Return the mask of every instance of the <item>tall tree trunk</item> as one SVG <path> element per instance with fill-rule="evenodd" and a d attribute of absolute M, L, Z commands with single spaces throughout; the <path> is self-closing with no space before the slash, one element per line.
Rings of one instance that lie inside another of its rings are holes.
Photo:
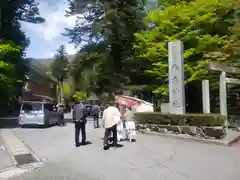
<path fill-rule="evenodd" d="M 58 82 L 57 85 L 57 92 L 58 104 L 61 102 L 61 91 L 60 82 Z"/>
<path fill-rule="evenodd" d="M 62 105 L 63 103 L 63 81 L 60 81 L 59 85 L 60 83 L 60 99 L 61 97 L 60 101 Z"/>
<path fill-rule="evenodd" d="M 56 95 L 57 103 L 61 102 L 60 101 L 60 97 L 59 88 L 59 83 L 57 83 L 56 86 Z"/>

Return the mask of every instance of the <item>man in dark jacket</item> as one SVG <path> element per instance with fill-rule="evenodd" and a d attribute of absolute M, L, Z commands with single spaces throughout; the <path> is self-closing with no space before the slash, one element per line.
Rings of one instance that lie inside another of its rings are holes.
<path fill-rule="evenodd" d="M 75 124 L 75 143 L 76 147 L 79 147 L 81 144 L 84 145 L 86 144 L 86 133 L 85 129 L 86 125 L 86 120 L 87 114 L 85 106 L 82 102 L 76 102 L 73 109 L 73 121 Z M 81 130 L 82 140 L 80 144 L 79 139 L 80 132 Z"/>

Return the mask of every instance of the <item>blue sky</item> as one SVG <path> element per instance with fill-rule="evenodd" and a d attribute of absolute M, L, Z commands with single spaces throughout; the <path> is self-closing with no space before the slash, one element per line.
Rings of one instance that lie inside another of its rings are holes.
<path fill-rule="evenodd" d="M 29 38 L 30 36 L 31 43 L 27 50 L 27 57 L 38 58 L 48 58 L 53 57 L 60 44 L 65 44 L 66 50 L 69 54 L 74 54 L 76 51 L 73 44 L 69 44 L 69 39 L 61 35 L 62 32 L 64 32 L 64 28 L 68 27 L 73 27 L 75 22 L 76 17 L 70 17 L 68 18 L 64 16 L 66 10 L 68 6 L 67 4 L 67 0 L 40 0 L 40 4 L 39 7 L 41 16 L 45 18 L 46 22 L 42 24 L 38 24 L 22 23 L 22 27 L 26 33 Z"/>

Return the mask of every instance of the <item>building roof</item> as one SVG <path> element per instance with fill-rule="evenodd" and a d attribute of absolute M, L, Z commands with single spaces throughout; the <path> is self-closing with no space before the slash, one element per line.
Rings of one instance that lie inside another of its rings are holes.
<path fill-rule="evenodd" d="M 37 60 L 32 58 L 27 58 L 25 62 L 25 65 L 29 68 L 36 73 L 41 75 L 56 83 L 57 81 L 51 74 L 50 69 L 41 63 Z"/>
<path fill-rule="evenodd" d="M 38 94 L 33 94 L 33 96 L 37 97 L 48 100 L 52 101 L 56 100 L 55 99 L 49 96 L 42 95 Z"/>

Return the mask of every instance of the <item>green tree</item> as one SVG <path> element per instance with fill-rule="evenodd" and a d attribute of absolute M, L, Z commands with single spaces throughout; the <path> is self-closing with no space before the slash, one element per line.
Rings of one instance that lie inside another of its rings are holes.
<path fill-rule="evenodd" d="M 68 57 L 66 52 L 65 50 L 65 46 L 63 45 L 61 45 L 57 51 L 56 55 L 55 53 L 53 64 L 52 62 L 51 67 L 52 75 L 57 79 L 60 89 L 60 97 L 61 101 L 63 97 L 63 85 L 64 79 L 66 79 L 68 74 L 69 68 L 68 70 L 69 66 Z"/>
<path fill-rule="evenodd" d="M 23 87 L 24 75 L 29 71 L 24 64 L 25 63 L 24 56 L 25 49 L 26 49 L 30 42 L 21 28 L 20 21 L 24 21 L 30 23 L 40 23 L 45 22 L 43 18 L 39 17 L 38 4 L 33 1 L 35 0 L 28 0 L 14 1 L 2 0 L 0 3 L 0 10 L 1 14 L 0 25 L 0 53 L 1 69 L 0 96 L 1 102 L 0 104 L 1 114 L 6 113 L 7 106 L 5 105 L 12 99 L 16 99 L 17 96 L 21 95 L 22 85 Z"/>
<path fill-rule="evenodd" d="M 86 100 L 88 96 L 87 93 L 88 92 L 81 91 L 77 91 L 75 92 L 74 92 L 73 96 L 72 96 L 75 101 L 84 100 Z"/>
<path fill-rule="evenodd" d="M 64 82 L 63 85 L 63 95 L 64 99 L 65 99 L 69 100 L 71 97 L 72 92 L 73 92 L 71 83 L 69 82 Z"/>
<path fill-rule="evenodd" d="M 102 58 L 96 58 L 102 61 L 98 63 L 98 74 L 95 85 L 99 91 L 106 92 L 113 92 L 120 88 L 126 84 L 131 82 L 132 68 L 130 67 L 132 60 L 133 51 L 132 44 L 134 40 L 134 34 L 144 28 L 142 21 L 144 14 L 144 2 L 136 0 L 125 0 L 103 1 L 87 1 L 84 3 L 78 0 L 80 7 L 77 9 L 73 1 L 71 1 L 68 14 L 70 15 L 79 12 L 87 12 L 85 17 L 86 23 L 79 20 L 73 29 L 66 29 L 66 35 L 70 37 L 73 43 L 78 45 L 85 41 L 91 44 L 93 43 L 98 44 L 100 40 L 105 50 L 101 54 L 93 52 L 92 55 L 89 51 L 87 55 L 91 57 L 96 55 Z"/>
<path fill-rule="evenodd" d="M 17 92 L 14 85 L 17 83 L 15 82 L 19 82 L 19 79 L 17 79 L 15 70 L 13 64 L 12 64 L 3 60 L 11 58 L 14 58 L 12 59 L 19 58 L 19 56 L 20 48 L 16 46 L 8 44 L 0 44 L 0 89 L 1 99 L 0 104 L 1 110 L 1 114 L 3 114 L 7 109 L 6 103 L 7 103 L 12 94 L 16 94 Z"/>
<path fill-rule="evenodd" d="M 168 92 L 168 54 L 167 43 L 174 40 L 178 39 L 184 42 L 185 82 L 186 84 L 207 78 L 213 79 L 214 77 L 211 72 L 208 72 L 204 67 L 207 63 L 214 61 L 230 64 L 233 61 L 229 61 L 232 54 L 223 51 L 227 45 L 229 45 L 230 36 L 229 28 L 233 27 L 235 18 L 232 18 L 233 13 L 237 15 L 232 1 L 224 0 L 198 0 L 194 1 L 185 2 L 167 1 L 168 5 L 164 5 L 163 11 L 159 11 L 159 9 L 155 9 L 149 12 L 145 23 L 150 26 L 149 30 L 136 34 L 137 41 L 135 44 L 135 49 L 139 59 L 144 59 L 150 61 L 153 66 L 144 72 L 146 72 L 158 77 L 162 78 L 164 83 L 156 88 L 154 92 L 163 94 Z M 170 4 L 174 2 L 173 5 Z"/>
<path fill-rule="evenodd" d="M 21 28 L 20 21 L 22 21 L 32 23 L 41 23 L 45 21 L 44 19 L 39 16 L 39 12 L 38 5 L 34 0 L 29 0 L 13 1 L 9 2 L 9 0 L 3 0 L 0 2 L 1 16 L 1 23 L 0 34 L 0 38 L 6 40 L 10 40 L 14 43 L 22 46 L 22 52 L 26 49 L 30 42 Z"/>
<path fill-rule="evenodd" d="M 89 93 L 94 92 L 98 94 L 101 90 L 98 87 L 96 83 L 99 77 L 100 66 L 104 61 L 105 55 L 104 50 L 105 52 L 104 45 L 100 43 L 98 44 L 90 44 L 83 47 L 76 55 L 73 60 L 71 64 L 71 74 L 73 81 L 75 91 L 76 90 L 85 91 Z"/>

